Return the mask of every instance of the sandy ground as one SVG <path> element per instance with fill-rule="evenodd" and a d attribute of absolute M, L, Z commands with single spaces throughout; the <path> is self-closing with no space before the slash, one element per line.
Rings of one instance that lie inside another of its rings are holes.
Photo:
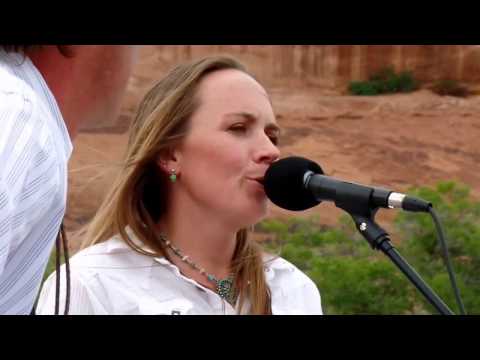
<path fill-rule="evenodd" d="M 465 99 L 438 96 L 425 89 L 409 94 L 369 97 L 357 97 L 327 94 L 318 89 L 300 89 L 276 88 L 270 90 L 278 122 L 283 130 L 280 147 L 283 156 L 296 155 L 313 159 L 321 165 L 326 174 L 346 180 L 404 191 L 413 185 L 429 185 L 441 180 L 455 179 L 469 185 L 475 198 L 480 198 L 480 173 L 477 168 L 480 158 L 480 95 Z M 126 103 L 124 113 L 115 126 L 100 127 L 92 131 L 80 133 L 75 142 L 75 147 L 69 165 L 69 189 L 66 225 L 69 232 L 77 229 L 93 215 L 102 198 L 118 171 L 118 165 L 126 145 L 126 124 L 135 107 L 134 101 L 130 98 Z M 271 216 L 279 218 L 317 214 L 325 224 L 335 224 L 342 212 L 329 204 L 323 203 L 311 210 L 299 213 L 289 212 L 272 205 Z M 379 222 L 392 232 L 391 221 L 394 211 L 384 210 L 378 214 Z M 75 238 L 71 245 L 73 252 L 79 247 Z"/>

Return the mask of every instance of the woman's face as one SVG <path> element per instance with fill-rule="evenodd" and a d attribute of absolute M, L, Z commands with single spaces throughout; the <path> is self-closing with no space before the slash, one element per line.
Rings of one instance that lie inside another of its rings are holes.
<path fill-rule="evenodd" d="M 185 139 L 175 152 L 180 176 L 178 182 L 173 186 L 180 186 L 185 195 L 208 214 L 227 223 L 232 226 L 240 228 L 252 225 L 267 214 L 267 199 L 261 182 L 270 164 L 279 157 L 279 150 L 276 145 L 278 134 L 278 128 L 270 101 L 266 92 L 252 77 L 238 70 L 226 69 L 209 74 L 200 82 L 197 95 L 200 105 L 191 118 L 189 131 Z"/>

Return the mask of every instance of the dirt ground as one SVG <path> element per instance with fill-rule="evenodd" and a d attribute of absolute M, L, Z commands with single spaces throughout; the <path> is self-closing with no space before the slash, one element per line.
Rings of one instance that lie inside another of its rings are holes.
<path fill-rule="evenodd" d="M 469 185 L 475 198 L 480 198 L 480 174 L 478 170 L 480 159 L 480 95 L 468 98 L 441 97 L 425 89 L 409 94 L 369 97 L 360 97 L 326 94 L 319 89 L 293 89 L 285 88 L 269 89 L 279 124 L 283 130 L 280 146 L 283 156 L 295 155 L 307 157 L 318 162 L 327 175 L 350 181 L 385 187 L 405 192 L 411 185 L 429 185 L 441 180 L 455 179 Z M 75 142 L 74 150 L 69 165 L 69 188 L 66 226 L 69 232 L 77 229 L 92 216 L 118 170 L 118 163 L 122 157 L 126 142 L 125 124 L 120 120 L 118 126 L 80 133 Z M 323 203 L 313 209 L 299 213 L 286 211 L 271 205 L 271 216 L 279 218 L 317 214 L 325 224 L 335 224 L 342 212 L 329 204 Z M 384 210 L 378 214 L 379 222 L 392 232 L 391 221 L 394 211 Z M 71 245 L 73 252 L 79 247 L 75 239 Z M 134 107 L 131 102 L 125 111 L 132 112 Z"/>

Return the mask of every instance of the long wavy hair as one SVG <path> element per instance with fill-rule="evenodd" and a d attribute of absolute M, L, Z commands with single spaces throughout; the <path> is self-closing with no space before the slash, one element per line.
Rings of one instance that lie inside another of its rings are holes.
<path fill-rule="evenodd" d="M 199 105 L 197 96 L 198 84 L 207 74 L 224 69 L 235 69 L 249 74 L 243 65 L 233 58 L 220 56 L 206 58 L 175 67 L 146 94 L 131 125 L 126 155 L 118 175 L 98 211 L 85 230 L 83 247 L 104 241 L 117 234 L 134 250 L 143 255 L 155 257 L 166 256 L 165 250 L 155 231 L 155 225 L 166 211 L 167 194 L 166 189 L 167 174 L 160 170 L 156 161 L 160 153 L 178 145 L 188 132 L 190 118 Z M 265 279 L 264 266 L 261 246 L 255 241 L 248 239 L 248 229 L 242 229 L 236 233 L 236 246 L 233 257 L 232 266 L 235 275 L 237 291 L 239 291 L 239 313 L 248 299 L 251 314 L 271 314 L 271 294 Z M 127 225 L 135 234 L 143 245 L 136 245 L 129 237 L 126 231 Z"/>

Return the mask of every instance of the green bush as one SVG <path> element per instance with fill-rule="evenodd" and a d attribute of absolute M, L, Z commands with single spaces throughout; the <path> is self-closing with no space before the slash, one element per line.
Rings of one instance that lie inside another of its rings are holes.
<path fill-rule="evenodd" d="M 369 77 L 369 81 L 352 81 L 350 84 L 348 89 L 351 94 L 357 95 L 370 96 L 388 93 L 409 92 L 416 90 L 418 87 L 418 83 L 414 78 L 411 72 L 405 71 L 398 74 L 391 68 L 385 68 Z"/>
<path fill-rule="evenodd" d="M 317 285 L 321 291 L 323 309 L 326 314 L 397 314 L 410 313 L 413 306 L 411 295 L 413 290 L 409 286 L 408 282 L 394 266 L 383 259 L 362 257 L 344 256 L 330 257 L 323 257 L 314 259 L 312 269 L 306 272 Z"/>
<path fill-rule="evenodd" d="M 56 257 L 56 253 L 55 248 L 50 255 L 47 265 L 46 269 L 43 276 L 42 283 L 47 279 L 49 275 L 55 271 Z M 63 263 L 63 256 L 61 259 L 61 263 Z"/>
<path fill-rule="evenodd" d="M 437 313 L 434 309 L 391 261 L 382 253 L 372 250 L 366 241 L 358 233 L 350 217 L 344 216 L 337 227 L 331 228 L 320 225 L 318 218 L 304 219 L 291 219 L 285 222 L 274 220 L 264 221 L 260 226 L 261 231 L 269 232 L 273 239 L 265 244 L 268 250 L 277 253 L 300 268 L 316 283 L 321 292 L 324 311 L 328 314 L 416 314 Z M 471 314 L 480 314 L 480 238 L 480 203 L 471 200 L 468 187 L 452 182 L 440 182 L 434 188 L 424 187 L 410 189 L 409 193 L 432 202 L 441 219 L 446 235 L 458 286 L 467 311 Z M 439 245 L 433 221 L 428 214 L 400 212 L 394 221 L 399 231 L 399 236 L 392 238 L 392 242 L 398 250 L 454 312 L 459 313 Z"/>
<path fill-rule="evenodd" d="M 470 95 L 470 91 L 466 86 L 461 84 L 455 80 L 447 79 L 442 79 L 433 84 L 431 90 L 435 93 L 439 95 L 445 96 L 446 95 L 451 96 L 462 97 L 466 97 Z"/>
<path fill-rule="evenodd" d="M 379 86 L 376 82 L 368 81 L 352 81 L 350 84 L 349 89 L 348 89 L 350 93 L 355 95 L 370 96 L 376 95 L 380 94 Z"/>
<path fill-rule="evenodd" d="M 412 312 L 411 290 L 406 279 L 402 279 L 402 274 L 396 271 L 395 267 L 372 250 L 367 243 L 358 233 L 351 219 L 345 216 L 341 219 L 338 227 L 331 229 L 321 225 L 317 218 L 305 219 L 293 218 L 283 223 L 278 220 L 265 220 L 260 227 L 261 231 L 274 230 L 270 233 L 276 238 L 266 244 L 267 249 L 280 255 L 287 260 L 293 263 L 308 275 L 317 285 L 321 292 L 324 312 L 328 314 L 398 314 Z"/>
<path fill-rule="evenodd" d="M 438 183 L 434 188 L 422 187 L 409 189 L 411 194 L 432 202 L 441 221 L 445 231 L 449 250 L 457 280 L 466 309 L 471 313 L 480 314 L 480 202 L 473 201 L 470 196 L 470 191 L 467 186 L 450 181 Z M 403 237 L 402 250 L 412 259 L 412 263 L 421 273 L 425 280 L 429 282 L 432 287 L 438 287 L 438 293 L 452 309 L 457 310 L 457 308 L 445 268 L 443 257 L 433 222 L 427 214 L 400 213 L 396 218 L 395 222 Z"/>

